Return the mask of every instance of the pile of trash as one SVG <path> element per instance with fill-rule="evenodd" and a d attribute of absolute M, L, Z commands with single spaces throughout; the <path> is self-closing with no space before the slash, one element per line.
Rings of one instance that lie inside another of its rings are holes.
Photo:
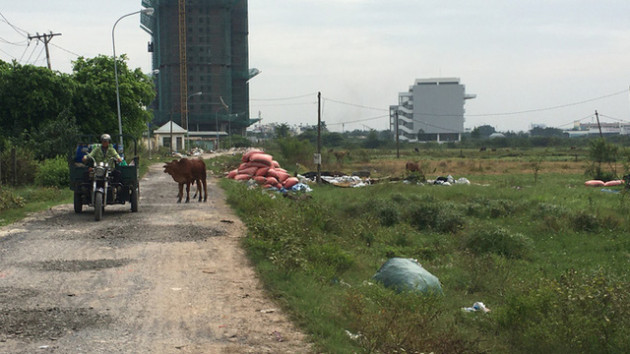
<path fill-rule="evenodd" d="M 291 177 L 285 169 L 281 168 L 278 162 L 274 160 L 272 156 L 259 150 L 251 150 L 243 154 L 241 165 L 236 169 L 231 171 L 227 174 L 227 178 L 234 179 L 240 181 L 248 181 L 252 180 L 265 188 L 291 189 L 300 183 L 299 179 L 295 177 Z"/>
<path fill-rule="evenodd" d="M 441 176 L 437 177 L 436 180 L 427 180 L 426 183 L 429 184 L 448 186 L 449 186 L 457 184 L 462 185 L 470 185 L 471 183 L 467 178 L 463 177 L 456 180 L 455 180 L 453 176 L 449 175 L 445 177 Z"/>

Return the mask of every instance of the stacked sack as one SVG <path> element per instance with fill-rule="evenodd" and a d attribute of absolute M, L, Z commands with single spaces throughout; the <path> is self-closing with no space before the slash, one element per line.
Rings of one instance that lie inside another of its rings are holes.
<path fill-rule="evenodd" d="M 242 158 L 242 162 L 238 169 L 232 170 L 227 174 L 227 178 L 234 179 L 240 181 L 255 180 L 257 183 L 265 188 L 270 188 L 274 187 L 280 189 L 290 189 L 300 181 L 295 177 L 291 177 L 287 171 L 281 168 L 278 162 L 274 160 L 272 156 L 259 150 L 251 150 L 244 154 Z"/>

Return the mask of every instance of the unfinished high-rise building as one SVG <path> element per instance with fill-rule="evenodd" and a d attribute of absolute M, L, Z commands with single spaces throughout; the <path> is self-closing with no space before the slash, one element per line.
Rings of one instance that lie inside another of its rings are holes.
<path fill-rule="evenodd" d="M 202 131 L 217 131 L 239 134 L 244 132 L 247 126 L 253 123 L 249 118 L 249 97 L 248 80 L 257 73 L 256 69 L 249 70 L 248 55 L 248 0 L 142 0 L 142 6 L 155 9 L 152 15 L 141 14 L 141 26 L 153 37 L 148 46 L 152 56 L 157 95 L 152 107 L 154 114 L 153 126 L 161 125 L 172 120 L 191 132 Z"/>

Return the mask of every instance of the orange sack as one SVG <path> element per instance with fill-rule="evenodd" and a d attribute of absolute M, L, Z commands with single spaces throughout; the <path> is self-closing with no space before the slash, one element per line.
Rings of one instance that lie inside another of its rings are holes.
<path fill-rule="evenodd" d="M 234 179 L 238 181 L 245 181 L 250 179 L 251 177 L 250 175 L 244 174 L 237 174 Z"/>
<path fill-rule="evenodd" d="M 239 169 L 238 172 L 240 174 L 246 174 L 250 176 L 251 176 L 255 175 L 258 169 L 257 167 L 250 167 L 243 169 Z"/>
<path fill-rule="evenodd" d="M 237 174 L 237 170 L 233 170 L 231 171 L 227 174 L 227 178 L 234 179 Z"/>
<path fill-rule="evenodd" d="M 270 155 L 262 153 L 257 153 L 259 154 L 253 154 L 250 158 L 250 162 L 256 162 L 264 164 L 267 166 L 272 166 L 272 163 L 273 157 Z"/>
<path fill-rule="evenodd" d="M 587 186 L 597 187 L 604 186 L 605 184 L 603 181 L 599 180 L 588 180 L 590 181 L 586 181 L 585 184 Z"/>
<path fill-rule="evenodd" d="M 278 184 L 279 183 L 277 179 L 273 177 L 267 177 L 266 182 L 267 180 L 267 183 L 272 185 L 274 186 Z"/>
<path fill-rule="evenodd" d="M 246 162 L 250 161 L 250 157 L 255 154 L 259 154 L 264 152 L 260 150 L 250 150 L 244 154 L 242 158 L 242 162 Z"/>
<path fill-rule="evenodd" d="M 288 177 L 284 182 L 284 186 L 286 189 L 290 189 L 291 188 L 299 182 L 298 178 L 294 177 Z"/>
<path fill-rule="evenodd" d="M 624 184 L 624 180 L 613 180 L 604 183 L 604 186 L 608 187 L 613 186 L 618 186 Z"/>
<path fill-rule="evenodd" d="M 269 167 L 265 167 L 263 168 L 259 168 L 256 173 L 255 175 L 258 176 L 266 176 L 269 169 Z"/>
<path fill-rule="evenodd" d="M 266 177 L 262 176 L 255 176 L 254 179 L 258 184 L 266 184 L 267 182 L 267 181 Z"/>

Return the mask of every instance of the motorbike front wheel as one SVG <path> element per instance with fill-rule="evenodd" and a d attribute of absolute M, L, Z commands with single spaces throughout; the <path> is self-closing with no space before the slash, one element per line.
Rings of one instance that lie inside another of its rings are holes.
<path fill-rule="evenodd" d="M 95 221 L 99 221 L 102 219 L 103 215 L 103 193 L 99 191 L 96 191 L 94 195 L 95 200 L 94 201 Z"/>

